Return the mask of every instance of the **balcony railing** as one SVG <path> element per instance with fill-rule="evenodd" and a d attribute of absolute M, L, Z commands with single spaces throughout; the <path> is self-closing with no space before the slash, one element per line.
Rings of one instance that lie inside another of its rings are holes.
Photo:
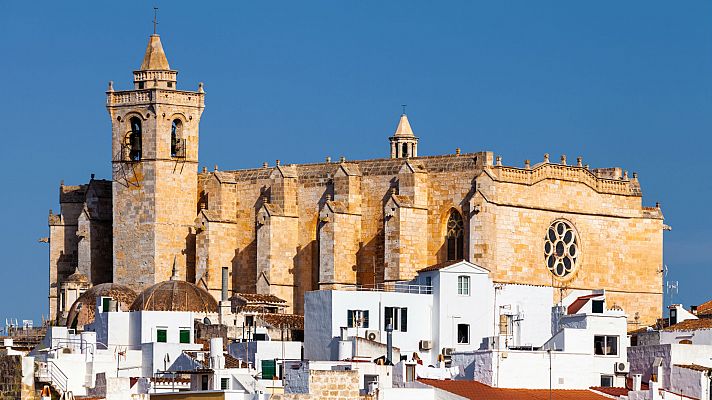
<path fill-rule="evenodd" d="M 432 294 L 432 285 L 425 285 L 413 284 L 409 282 L 387 282 L 375 284 L 366 285 L 349 285 L 341 287 L 342 290 L 361 291 L 392 292 L 418 294 Z"/>

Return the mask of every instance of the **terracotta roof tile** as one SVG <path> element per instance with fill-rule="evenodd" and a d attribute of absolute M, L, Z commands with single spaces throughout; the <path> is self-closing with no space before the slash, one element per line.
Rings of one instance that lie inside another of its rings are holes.
<path fill-rule="evenodd" d="M 553 390 L 550 397 L 549 389 L 517 389 L 495 388 L 476 381 L 444 380 L 418 379 L 423 383 L 469 399 L 485 400 L 548 400 L 551 398 L 553 400 L 601 400 L 610 398 L 589 390 Z"/>
<path fill-rule="evenodd" d="M 283 327 L 289 329 L 304 330 L 304 317 L 300 315 L 289 314 L 265 313 L 259 315 L 259 318 L 263 320 L 267 324 L 277 328 Z"/>
<path fill-rule="evenodd" d="M 712 371 L 712 368 L 699 365 L 695 364 L 674 364 L 674 366 L 687 369 L 703 372 L 710 371 Z"/>
<path fill-rule="evenodd" d="M 681 322 L 664 328 L 663 331 L 688 331 L 704 329 L 712 329 L 712 318 L 703 318 L 699 319 L 694 319 L 686 320 Z"/>
<path fill-rule="evenodd" d="M 569 306 L 567 310 L 567 314 L 571 315 L 572 314 L 576 314 L 589 300 L 593 298 L 602 296 L 602 294 L 590 294 L 592 295 L 587 295 L 579 297 L 570 305 Z"/>
<path fill-rule="evenodd" d="M 236 294 L 244 299 L 250 304 L 256 303 L 279 304 L 286 303 L 286 301 L 276 296 L 269 294 L 263 294 L 241 293 Z"/>
<path fill-rule="evenodd" d="M 697 315 L 700 316 L 712 316 L 712 300 L 710 300 L 706 302 L 701 304 L 697 307 Z"/>
<path fill-rule="evenodd" d="M 417 271 L 420 272 L 426 272 L 439 270 L 450 266 L 460 262 L 464 260 L 450 260 L 452 261 L 447 261 L 432 265 L 419 270 Z"/>

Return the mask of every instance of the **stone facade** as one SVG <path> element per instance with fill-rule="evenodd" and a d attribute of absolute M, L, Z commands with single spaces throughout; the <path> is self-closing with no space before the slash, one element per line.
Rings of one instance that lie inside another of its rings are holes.
<path fill-rule="evenodd" d="M 204 103 L 202 85 L 196 93 L 175 90 L 175 73 L 164 62 L 154 63 L 164 70 L 135 71 L 134 91 L 108 91 L 107 105 L 113 124 L 112 244 L 99 250 L 113 255 L 111 271 L 103 260 L 91 269 L 104 271 L 115 281 L 140 290 L 170 277 L 174 262 L 179 277 L 202 286 L 219 299 L 222 267 L 231 269 L 230 292 L 273 294 L 287 300 L 292 312 L 301 313 L 305 291 L 412 279 L 420 268 L 459 257 L 490 270 L 496 282 L 554 286 L 559 289 L 552 303 L 575 289 L 605 289 L 609 300 L 643 324 L 654 322 L 661 314 L 663 216 L 659 207 L 644 207 L 638 178 L 618 168 L 592 169 L 578 161 L 570 166 L 564 157 L 556 164 L 547 155 L 541 163 L 521 167 L 507 166 L 490 152 L 417 157 L 417 143 L 406 114 L 402 115 L 395 135 L 391 137 L 391 158 L 306 164 L 279 164 L 252 169 L 197 172 L 199 123 Z M 62 186 L 62 215 L 50 217 L 50 265 L 52 285 L 56 285 L 84 253 L 76 238 L 79 212 L 87 201 L 69 194 L 79 189 Z M 549 228 L 558 221 L 565 221 L 575 235 L 576 249 L 556 249 L 558 257 L 576 251 L 576 262 L 558 277 L 549 270 L 544 247 Z M 140 160 L 134 152 L 132 117 L 141 123 L 142 142 Z M 179 120 L 182 154 L 173 154 L 172 123 Z M 150 60 L 159 59 L 153 36 Z M 402 145 L 410 146 L 404 155 Z"/>

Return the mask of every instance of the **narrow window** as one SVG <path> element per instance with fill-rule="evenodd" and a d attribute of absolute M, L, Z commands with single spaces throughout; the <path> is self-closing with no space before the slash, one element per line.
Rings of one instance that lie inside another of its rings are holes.
<path fill-rule="evenodd" d="M 182 145 L 181 134 L 182 124 L 179 119 L 175 119 L 172 123 L 171 130 L 171 157 L 180 157 L 184 155 L 184 150 Z"/>
<path fill-rule="evenodd" d="M 447 224 L 446 244 L 447 248 L 447 260 L 450 261 L 462 260 L 464 252 L 464 238 L 463 219 L 460 213 L 456 209 L 451 209 Z"/>
<path fill-rule="evenodd" d="M 362 310 L 361 313 L 361 319 L 362 323 L 361 327 L 366 328 L 370 327 L 369 326 L 369 311 L 367 310 Z"/>
<path fill-rule="evenodd" d="M 400 331 L 403 332 L 407 332 L 407 308 L 401 308 L 401 327 Z"/>
<path fill-rule="evenodd" d="M 167 329 L 165 328 L 157 328 L 156 335 L 156 341 L 160 343 L 166 343 L 167 341 Z"/>
<path fill-rule="evenodd" d="M 229 378 L 221 378 L 220 383 L 220 389 L 223 390 L 229 390 Z"/>
<path fill-rule="evenodd" d="M 108 297 L 104 297 L 101 299 L 102 311 L 103 312 L 109 312 L 110 310 L 110 300 L 112 300 Z"/>
<path fill-rule="evenodd" d="M 208 390 L 208 375 L 202 375 L 201 378 L 201 390 Z"/>
<path fill-rule="evenodd" d="M 128 156 L 130 161 L 140 161 L 142 154 L 142 128 L 140 119 L 136 117 L 132 117 L 130 120 L 130 134 L 129 132 L 127 147 L 128 145 Z"/>
<path fill-rule="evenodd" d="M 408 157 L 408 148 L 406 143 L 403 143 L 402 146 L 402 157 Z"/>
<path fill-rule="evenodd" d="M 458 276 L 458 295 L 467 296 L 471 295 L 470 294 L 470 277 L 468 276 Z"/>
<path fill-rule="evenodd" d="M 179 342 L 182 343 L 190 343 L 190 329 L 186 328 L 181 328 L 179 334 Z"/>
<path fill-rule="evenodd" d="M 470 328 L 469 324 L 458 324 L 457 327 L 457 343 L 460 344 L 469 344 L 470 340 Z"/>

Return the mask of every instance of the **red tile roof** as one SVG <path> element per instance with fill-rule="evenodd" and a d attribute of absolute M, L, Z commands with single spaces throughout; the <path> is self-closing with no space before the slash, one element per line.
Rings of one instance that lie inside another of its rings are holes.
<path fill-rule="evenodd" d="M 570 305 L 569 306 L 567 310 L 567 314 L 571 315 L 572 314 L 576 314 L 589 300 L 593 298 L 602 296 L 602 294 L 590 294 L 592 295 L 587 295 L 579 297 Z"/>
<path fill-rule="evenodd" d="M 697 371 L 701 372 L 712 371 L 712 368 L 707 367 L 695 364 L 674 364 L 674 366 L 678 367 Z"/>
<path fill-rule="evenodd" d="M 420 382 L 437 388 L 469 399 L 486 400 L 549 400 L 550 393 L 548 389 L 515 389 L 495 388 L 476 381 L 444 380 L 418 379 Z M 560 390 L 552 390 L 551 395 L 551 400 L 601 400 L 610 398 L 589 390 Z"/>
<path fill-rule="evenodd" d="M 452 261 L 447 261 L 432 265 L 419 270 L 416 272 L 423 272 L 434 271 L 442 269 L 460 262 L 464 260 L 450 260 Z"/>
<path fill-rule="evenodd" d="M 699 305 L 698 304 L 697 311 L 697 315 L 700 316 L 712 316 L 712 300 L 710 300 L 706 302 Z"/>
<path fill-rule="evenodd" d="M 686 320 L 681 322 L 664 328 L 663 331 L 690 331 L 704 329 L 712 329 L 712 318 L 702 318 L 698 319 L 694 319 Z"/>

